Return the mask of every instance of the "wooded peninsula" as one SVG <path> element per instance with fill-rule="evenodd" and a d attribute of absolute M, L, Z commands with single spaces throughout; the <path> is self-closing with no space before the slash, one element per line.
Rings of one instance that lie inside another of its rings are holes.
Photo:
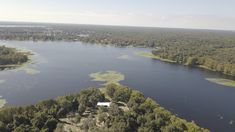
<path fill-rule="evenodd" d="M 33 105 L 17 107 L 7 107 L 0 109 L 0 132 L 26 132 L 30 131 L 39 132 L 39 131 L 46 132 L 62 132 L 68 130 L 73 131 L 110 132 L 110 131 L 117 132 L 117 131 L 124 132 L 130 131 L 147 132 L 161 131 L 166 132 L 186 131 L 191 132 L 206 132 L 210 130 L 199 127 L 193 122 L 188 122 L 174 115 L 162 107 L 150 98 L 147 98 L 141 93 L 128 87 L 114 84 L 110 84 L 102 88 L 95 88 L 93 87 L 84 89 L 77 93 L 65 96 L 60 96 L 53 100 L 45 100 Z M 99 102 L 108 102 L 112 104 L 108 107 L 96 105 Z"/>

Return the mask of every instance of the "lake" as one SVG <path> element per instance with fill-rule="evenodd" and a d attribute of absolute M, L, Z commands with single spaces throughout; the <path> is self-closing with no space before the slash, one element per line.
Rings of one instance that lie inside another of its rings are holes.
<path fill-rule="evenodd" d="M 85 88 L 91 86 L 101 86 L 102 82 L 94 82 L 89 76 L 91 73 L 110 70 L 117 71 L 125 75 L 125 79 L 119 83 L 132 87 L 142 92 L 146 95 L 145 96 L 153 98 L 162 106 L 181 117 L 190 121 L 194 121 L 201 126 L 209 129 L 213 131 L 235 131 L 235 88 L 224 86 L 209 82 L 204 78 L 211 77 L 222 77 L 218 73 L 210 72 L 205 70 L 194 68 L 163 62 L 149 58 L 138 56 L 134 53 L 141 51 L 151 51 L 150 49 L 142 48 L 121 48 L 91 44 L 84 44 L 80 42 L 36 42 L 0 41 L 1 45 L 13 46 L 32 51 L 34 54 L 32 57 L 33 62 L 27 65 L 22 68 L 10 70 L 5 70 L 0 72 L 0 96 L 6 100 L 8 106 L 13 105 L 20 105 L 33 104 L 41 100 L 53 98 L 57 96 L 64 95 L 75 92 L 78 92 L 81 88 Z"/>

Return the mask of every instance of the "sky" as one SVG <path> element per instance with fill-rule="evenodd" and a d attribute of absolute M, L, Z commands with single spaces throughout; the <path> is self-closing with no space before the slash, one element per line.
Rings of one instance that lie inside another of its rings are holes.
<path fill-rule="evenodd" d="M 110 25 L 133 26 L 157 27 L 180 28 L 212 29 L 231 30 L 235 30 L 235 0 L 0 0 L 0 21 L 10 21 L 33 22 L 65 23 L 86 24 Z"/>

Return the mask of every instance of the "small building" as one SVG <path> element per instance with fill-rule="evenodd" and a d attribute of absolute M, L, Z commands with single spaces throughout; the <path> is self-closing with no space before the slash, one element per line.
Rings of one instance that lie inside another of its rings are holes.
<path fill-rule="evenodd" d="M 112 102 L 99 102 L 98 101 L 97 106 L 110 107 L 111 103 Z"/>

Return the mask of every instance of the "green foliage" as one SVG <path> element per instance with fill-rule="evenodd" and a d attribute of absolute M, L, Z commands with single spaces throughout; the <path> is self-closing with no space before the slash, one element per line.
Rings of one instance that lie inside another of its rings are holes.
<path fill-rule="evenodd" d="M 155 103 L 155 101 L 149 98 L 148 98 L 144 101 L 146 102 L 144 102 L 141 104 L 140 104 L 139 108 L 142 112 L 143 113 L 152 113 L 155 108 L 159 106 Z"/>
<path fill-rule="evenodd" d="M 106 113 L 100 113 L 99 115 L 98 113 L 98 118 L 99 122 L 105 122 L 107 120 L 107 116 L 108 117 Z"/>
<path fill-rule="evenodd" d="M 86 108 L 86 106 L 85 105 L 81 103 L 78 108 L 78 113 L 81 115 L 85 112 Z"/>
<path fill-rule="evenodd" d="M 75 116 L 77 117 L 76 118 L 75 122 L 78 123 L 81 121 L 82 116 L 79 114 Z"/>
<path fill-rule="evenodd" d="M 115 101 L 128 102 L 132 91 L 130 88 L 126 87 L 118 86 L 120 87 L 117 87 L 113 96 L 113 100 Z"/>
<path fill-rule="evenodd" d="M 13 48 L 9 48 L 4 46 L 0 46 L 0 65 L 16 65 L 21 64 L 27 61 L 28 61 L 28 57 L 25 53 L 21 52 L 19 52 L 15 49 Z"/>
<path fill-rule="evenodd" d="M 81 128 L 85 131 L 92 130 L 96 129 L 95 128 L 95 119 L 91 118 L 93 117 L 89 117 L 84 120 L 83 121 Z"/>
<path fill-rule="evenodd" d="M 108 84 L 106 87 L 106 91 L 107 95 L 111 98 L 113 98 L 116 88 L 117 87 L 119 87 L 117 85 L 112 83 L 113 84 Z"/>
<path fill-rule="evenodd" d="M 48 129 L 49 132 L 50 130 L 50 132 L 54 130 L 55 129 L 58 122 L 55 118 L 52 118 L 48 119 L 45 123 L 44 128 Z"/>
<path fill-rule="evenodd" d="M 1 120 L 0 122 L 0 131 L 3 132 L 7 132 L 6 126 Z"/>
<path fill-rule="evenodd" d="M 177 62 L 177 63 L 192 66 L 197 66 L 208 70 L 215 71 L 225 74 L 233 76 L 235 76 L 235 55 L 234 57 L 235 49 L 234 51 L 235 44 L 233 45 L 226 44 L 224 45 L 221 44 L 222 48 L 218 48 L 216 44 L 211 46 L 207 47 L 207 45 L 197 44 L 193 45 L 185 44 L 179 44 L 175 45 L 171 44 L 172 45 L 164 45 L 161 47 L 157 49 L 152 51 L 153 54 L 163 59 L 168 59 Z"/>
<path fill-rule="evenodd" d="M 108 111 L 109 115 L 112 116 L 118 116 L 123 114 L 123 111 L 117 106 L 119 105 L 117 105 L 113 103 L 112 103 Z"/>
<path fill-rule="evenodd" d="M 121 86 L 116 84 L 109 84 L 108 86 L 107 84 L 106 91 L 107 95 L 109 95 L 110 99 L 111 97 L 113 101 L 117 102 L 119 101 L 124 102 L 128 102 L 131 95 L 132 90 L 130 88 Z"/>
<path fill-rule="evenodd" d="M 104 71 L 106 72 L 101 72 L 91 73 L 90 76 L 93 80 L 94 81 L 96 81 L 107 82 L 103 85 L 107 85 L 112 83 L 119 84 L 120 81 L 124 80 L 125 76 L 124 78 L 124 75 L 118 72 L 114 71 Z"/>
<path fill-rule="evenodd" d="M 0 120 L 2 121 L 0 125 L 0 129 L 3 129 L 5 131 L 14 131 L 18 132 L 33 131 L 44 131 L 51 132 L 55 129 L 58 122 L 58 118 L 64 116 L 69 112 L 74 110 L 72 106 L 66 104 L 72 104 L 75 102 L 70 98 L 76 98 L 73 96 L 65 96 L 63 97 L 57 98 L 57 102 L 56 100 L 48 100 L 42 101 L 35 105 L 33 105 L 22 107 L 13 107 L 0 109 Z M 57 114 L 61 109 L 65 109 L 67 111 L 63 111 L 66 113 L 61 114 Z M 61 103 L 63 102 L 68 102 L 66 103 Z"/>
<path fill-rule="evenodd" d="M 187 60 L 186 64 L 190 66 L 192 66 L 199 65 L 198 58 L 194 57 L 188 57 Z"/>
<path fill-rule="evenodd" d="M 97 102 L 101 102 L 104 101 L 105 97 L 104 96 L 99 89 L 95 88 L 91 88 L 87 89 L 81 90 L 79 95 L 78 98 L 80 104 L 78 105 L 80 105 L 84 104 L 85 106 L 94 107 L 96 106 Z"/>
<path fill-rule="evenodd" d="M 128 106 L 129 107 L 134 111 L 137 113 L 138 113 L 141 111 L 138 109 L 141 104 L 145 101 L 145 98 L 143 94 L 137 91 L 133 91 L 131 94 L 130 98 L 127 104 Z"/>
<path fill-rule="evenodd" d="M 126 122 L 124 120 L 118 121 L 115 120 L 113 123 L 113 124 L 110 129 L 111 131 L 116 132 L 128 132 L 128 124 L 126 124 Z"/>

